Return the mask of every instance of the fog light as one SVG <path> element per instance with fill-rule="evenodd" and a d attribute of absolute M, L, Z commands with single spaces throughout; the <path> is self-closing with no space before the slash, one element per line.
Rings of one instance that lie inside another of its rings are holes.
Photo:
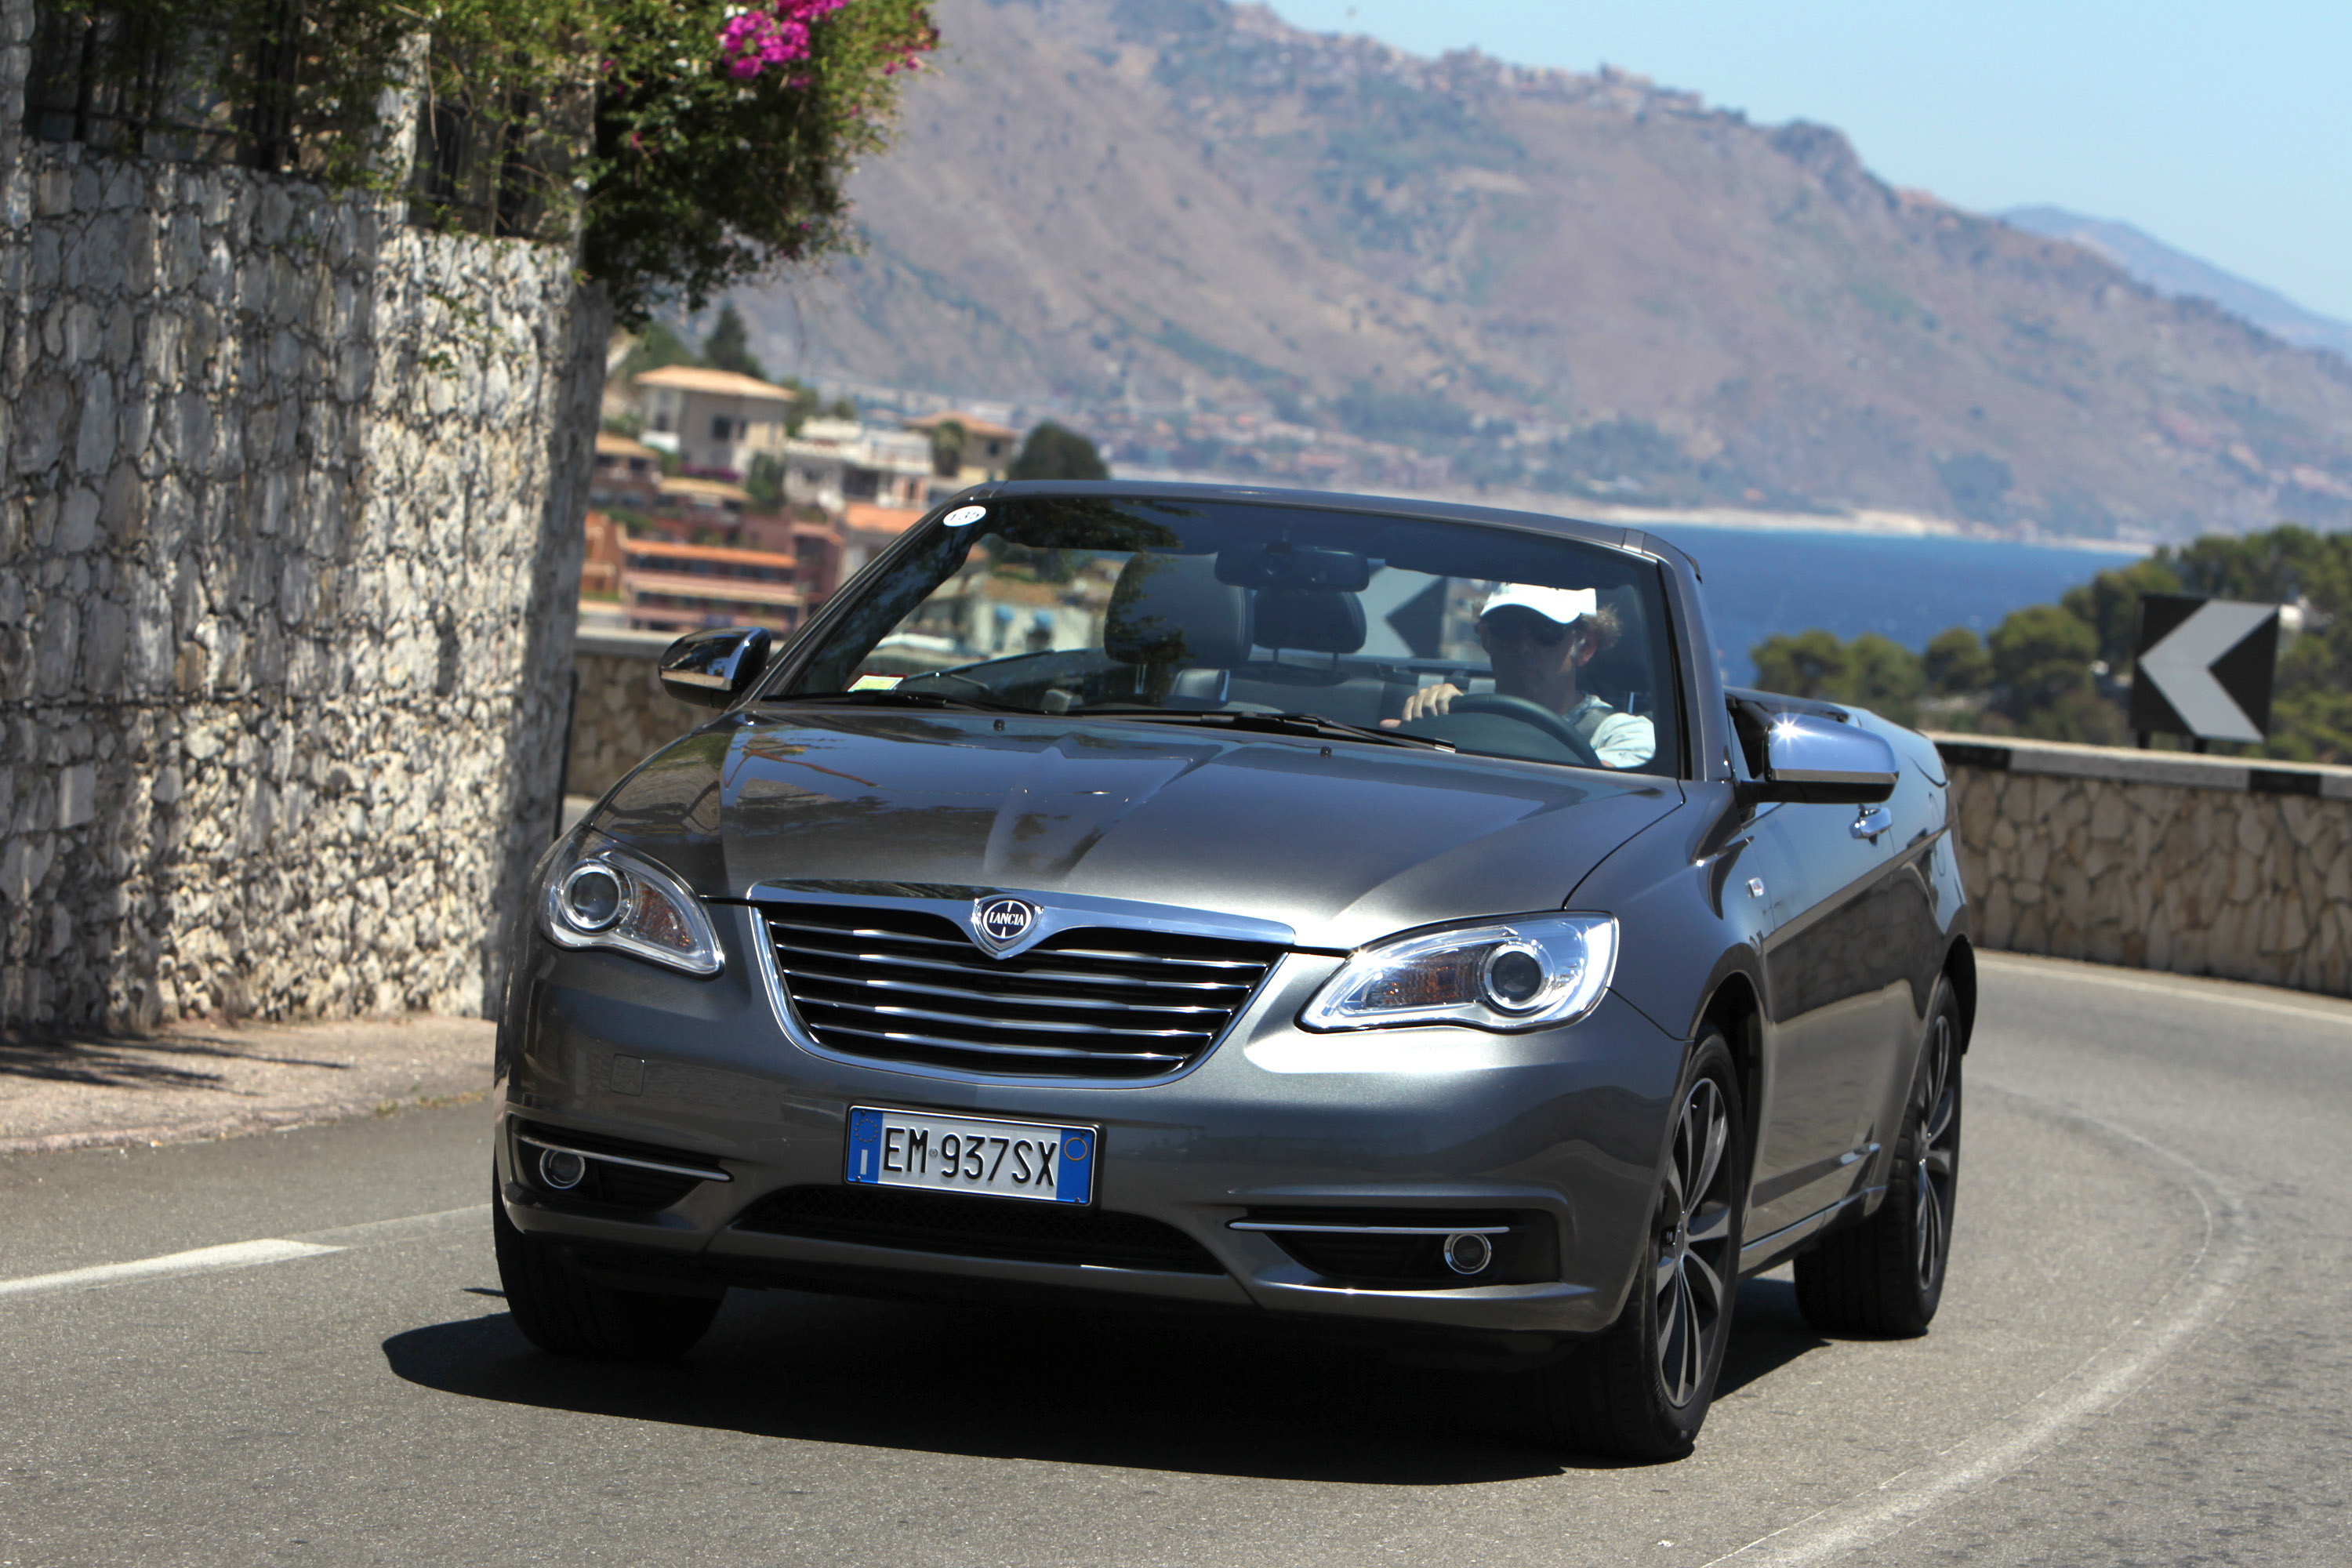
<path fill-rule="evenodd" d="M 541 1150 L 539 1161 L 539 1172 L 541 1182 L 550 1188 L 561 1191 L 576 1187 L 585 1176 L 586 1163 L 583 1156 L 572 1151 L 550 1148 Z"/>
<path fill-rule="evenodd" d="M 1448 1268 L 1459 1275 L 1475 1276 L 1486 1270 L 1493 1260 L 1493 1248 L 1486 1236 L 1475 1233 L 1463 1233 L 1448 1236 L 1444 1244 L 1444 1257 Z"/>

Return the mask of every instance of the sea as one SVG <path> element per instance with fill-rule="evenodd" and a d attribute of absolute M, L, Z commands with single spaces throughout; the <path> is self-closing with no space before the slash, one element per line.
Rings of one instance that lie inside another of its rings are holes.
<path fill-rule="evenodd" d="M 1738 685 L 1754 678 L 1750 649 L 1769 636 L 1823 628 L 1844 639 L 1874 631 L 1916 651 L 1944 628 L 1961 625 L 1987 634 L 2010 612 L 2033 604 L 2055 602 L 2067 588 L 2133 562 L 2140 552 L 2129 548 L 2001 542 L 1937 535 L 1886 535 L 1843 531 L 1657 525 L 1651 530 L 1696 558 L 1726 679 Z"/>

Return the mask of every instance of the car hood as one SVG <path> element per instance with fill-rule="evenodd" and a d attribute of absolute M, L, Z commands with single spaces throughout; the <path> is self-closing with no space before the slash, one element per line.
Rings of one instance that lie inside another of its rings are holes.
<path fill-rule="evenodd" d="M 1301 947 L 1343 951 L 1407 926 L 1558 907 L 1601 858 L 1682 803 L 1673 781 L 1363 743 L 1248 735 L 1170 724 L 1049 717 L 806 710 L 769 717 L 733 716 L 657 753 L 615 789 L 591 826 L 662 861 L 710 898 L 742 899 L 768 881 L 923 885 L 1133 900 L 1276 921 L 1292 928 Z"/>

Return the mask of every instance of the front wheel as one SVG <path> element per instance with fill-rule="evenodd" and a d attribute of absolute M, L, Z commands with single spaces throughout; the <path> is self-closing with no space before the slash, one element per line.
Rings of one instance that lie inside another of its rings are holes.
<path fill-rule="evenodd" d="M 1927 1038 L 1907 1106 L 1888 1190 L 1877 1211 L 1861 1224 L 1832 1234 L 1794 1263 L 1797 1302 L 1807 1320 L 1822 1332 L 1865 1337 L 1911 1337 L 1925 1333 L 1937 1312 L 1947 1275 L 1956 1200 L 1961 1121 L 1961 1028 L 1957 1001 L 1948 982 L 1937 986 Z"/>
<path fill-rule="evenodd" d="M 681 1356 L 704 1336 L 721 1302 L 721 1297 L 678 1296 L 623 1290 L 604 1286 L 575 1272 L 549 1243 L 521 1232 L 509 1218 L 500 1194 L 494 1189 L 492 1204 L 495 1253 L 509 1313 L 525 1338 L 543 1351 L 579 1359 L 631 1362 L 663 1361 Z"/>
<path fill-rule="evenodd" d="M 1711 1030 L 1694 1053 L 1680 1099 L 1669 1155 L 1654 1204 L 1653 1221 L 1634 1288 L 1616 1324 L 1571 1357 L 1535 1373 L 1542 1426 L 1552 1442 L 1574 1450 L 1649 1461 L 1687 1455 L 1706 1416 L 1729 1335 L 1738 1281 L 1741 1209 L 1747 1169 L 1743 1115 L 1736 1070 L 1724 1037 Z"/>

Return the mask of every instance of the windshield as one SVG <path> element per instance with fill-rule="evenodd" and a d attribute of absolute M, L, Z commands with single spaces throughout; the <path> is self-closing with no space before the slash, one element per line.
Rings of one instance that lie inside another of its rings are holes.
<path fill-rule="evenodd" d="M 1448 521 L 1255 504 L 1038 496 L 964 508 L 928 525 L 905 554 L 850 585 L 852 600 L 789 687 L 767 699 L 943 704 L 1050 714 L 1095 714 L 1163 722 L 1263 727 L 1287 714 L 1370 732 L 1363 738 L 1449 744 L 1463 752 L 1676 775 L 1680 729 L 1660 567 L 1649 558 L 1565 539 Z"/>

